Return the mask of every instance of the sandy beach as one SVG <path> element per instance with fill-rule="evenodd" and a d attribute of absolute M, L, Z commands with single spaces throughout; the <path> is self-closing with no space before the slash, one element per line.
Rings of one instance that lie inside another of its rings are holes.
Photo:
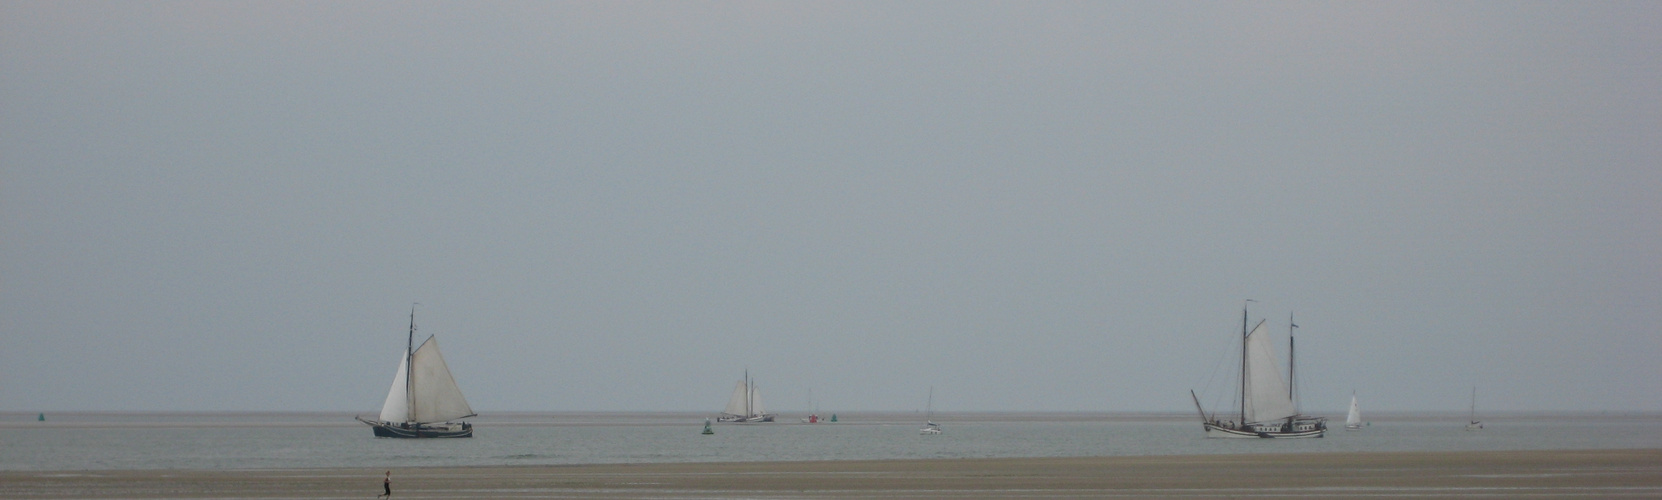
<path fill-rule="evenodd" d="M 1662 449 L 1619 450 L 1235 455 L 742 463 L 709 463 L 392 469 L 395 498 L 833 498 L 856 497 L 913 498 L 1237 498 L 1241 497 L 1374 498 L 1662 498 Z M 386 469 L 353 469 L 92 471 L 0 472 L 0 497 L 23 499 L 110 498 L 374 498 Z"/>

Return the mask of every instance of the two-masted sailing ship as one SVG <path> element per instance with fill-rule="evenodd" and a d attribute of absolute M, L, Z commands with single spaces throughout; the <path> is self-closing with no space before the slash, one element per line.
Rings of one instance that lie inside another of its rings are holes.
<path fill-rule="evenodd" d="M 1206 413 L 1192 389 L 1190 394 L 1200 414 L 1207 438 L 1319 438 L 1325 435 L 1327 418 L 1303 415 L 1298 412 L 1295 402 L 1294 386 L 1281 378 L 1265 321 L 1261 320 L 1250 332 L 1247 328 L 1247 312 L 1243 307 L 1242 342 L 1238 413 L 1222 416 Z M 1288 379 L 1294 379 L 1294 373 L 1292 329 L 1297 328 L 1290 320 Z"/>
<path fill-rule="evenodd" d="M 747 370 L 743 379 L 737 383 L 730 399 L 717 422 L 730 423 L 774 422 L 775 414 L 766 413 L 762 405 L 758 388 L 748 376 Z"/>
<path fill-rule="evenodd" d="M 376 437 L 411 438 L 458 438 L 473 437 L 473 425 L 458 420 L 476 415 L 464 398 L 440 353 L 436 338 L 431 336 L 417 348 L 413 343 L 415 328 L 413 307 L 412 309 L 407 348 L 401 359 L 391 387 L 377 420 L 355 417 L 360 421 L 371 426 Z"/>

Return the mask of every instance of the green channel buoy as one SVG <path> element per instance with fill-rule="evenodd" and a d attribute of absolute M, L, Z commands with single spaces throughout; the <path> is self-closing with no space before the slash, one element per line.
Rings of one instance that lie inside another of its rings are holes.
<path fill-rule="evenodd" d="M 38 421 L 42 421 L 43 422 L 46 420 L 44 416 L 44 413 L 40 413 L 38 419 Z"/>
<path fill-rule="evenodd" d="M 833 422 L 837 422 L 838 420 L 836 414 L 832 414 L 830 420 L 828 421 Z"/>
<path fill-rule="evenodd" d="M 713 435 L 714 433 L 710 421 L 707 417 L 705 424 L 702 434 L 707 435 Z"/>

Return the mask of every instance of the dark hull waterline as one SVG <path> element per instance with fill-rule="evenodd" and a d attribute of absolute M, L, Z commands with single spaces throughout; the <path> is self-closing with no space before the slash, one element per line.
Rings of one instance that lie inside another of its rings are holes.
<path fill-rule="evenodd" d="M 775 422 L 775 415 L 763 415 L 748 418 L 736 416 L 723 416 L 716 421 L 719 423 L 761 423 L 766 422 L 768 423 Z"/>
<path fill-rule="evenodd" d="M 400 425 L 394 425 L 384 422 L 376 422 L 360 419 L 358 420 L 371 426 L 375 437 L 400 438 L 469 438 L 473 436 L 473 426 L 466 423 L 441 427 L 417 426 L 413 428 Z"/>
<path fill-rule="evenodd" d="M 1218 438 L 1273 438 L 1286 439 L 1309 438 L 1320 438 L 1324 436 L 1326 429 L 1325 425 L 1317 425 L 1313 428 L 1288 431 L 1284 430 L 1268 431 L 1259 431 L 1255 429 L 1243 429 L 1226 427 L 1209 422 L 1203 423 L 1207 437 Z"/>

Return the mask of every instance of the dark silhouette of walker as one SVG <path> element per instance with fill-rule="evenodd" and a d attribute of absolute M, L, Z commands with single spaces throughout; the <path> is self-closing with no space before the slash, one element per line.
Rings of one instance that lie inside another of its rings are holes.
<path fill-rule="evenodd" d="M 377 495 L 377 498 L 385 497 L 390 499 L 391 494 L 390 479 L 390 471 L 387 471 L 386 475 L 383 482 L 384 493 Z"/>

